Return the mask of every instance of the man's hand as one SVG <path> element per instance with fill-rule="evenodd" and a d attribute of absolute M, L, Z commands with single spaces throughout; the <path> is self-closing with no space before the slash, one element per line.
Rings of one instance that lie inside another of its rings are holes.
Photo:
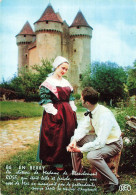
<path fill-rule="evenodd" d="M 68 146 L 67 149 L 68 152 L 81 152 L 79 148 L 76 146 L 75 148 L 73 147 Z"/>
<path fill-rule="evenodd" d="M 72 152 L 81 152 L 79 148 L 77 147 L 73 148 L 72 147 Z"/>
<path fill-rule="evenodd" d="M 76 147 L 76 140 L 74 138 L 71 143 L 67 146 L 67 150 L 68 152 L 72 152 L 72 149 Z"/>
<path fill-rule="evenodd" d="M 71 143 L 69 145 L 70 147 L 75 148 L 77 144 L 75 139 L 73 139 Z"/>
<path fill-rule="evenodd" d="M 80 150 L 77 146 L 76 143 L 77 145 L 75 138 L 67 147 L 67 151 L 70 152 L 80 152 Z"/>

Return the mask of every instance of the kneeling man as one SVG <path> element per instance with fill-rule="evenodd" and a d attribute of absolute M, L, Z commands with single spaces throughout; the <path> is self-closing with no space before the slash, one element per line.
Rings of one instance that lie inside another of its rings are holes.
<path fill-rule="evenodd" d="M 119 126 L 113 114 L 109 109 L 102 105 L 98 104 L 98 92 L 96 91 L 91 87 L 86 87 L 82 92 L 81 98 L 83 106 L 89 110 L 85 114 L 85 116 L 82 121 L 78 124 L 78 127 L 75 131 L 74 135 L 71 140 L 72 140 L 70 144 L 69 145 L 68 144 L 67 151 L 71 152 L 73 170 L 72 173 L 74 174 L 83 172 L 83 169 L 81 164 L 82 154 L 84 152 L 88 152 L 87 157 L 91 164 L 95 167 L 98 172 L 105 176 L 109 183 L 109 184 L 105 189 L 105 193 L 118 191 L 119 185 L 118 180 L 117 178 L 110 169 L 104 159 L 111 157 L 115 155 L 119 152 L 121 151 L 123 144 L 121 136 L 121 131 Z M 90 129 L 91 125 L 95 132 L 95 136 L 90 134 Z"/>

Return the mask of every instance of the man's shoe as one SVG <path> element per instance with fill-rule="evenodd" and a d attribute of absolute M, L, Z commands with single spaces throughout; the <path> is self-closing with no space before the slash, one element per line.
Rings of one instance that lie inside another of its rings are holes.
<path fill-rule="evenodd" d="M 104 189 L 104 193 L 111 193 L 109 192 L 116 193 L 114 192 L 118 191 L 119 187 L 119 183 L 118 185 L 110 184 Z"/>

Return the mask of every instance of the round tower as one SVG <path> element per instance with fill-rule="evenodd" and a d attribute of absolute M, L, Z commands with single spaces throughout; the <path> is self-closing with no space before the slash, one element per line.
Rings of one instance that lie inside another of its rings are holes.
<path fill-rule="evenodd" d="M 28 66 L 29 64 L 28 48 L 29 45 L 34 41 L 35 37 L 35 35 L 28 21 L 27 21 L 23 27 L 19 34 L 16 35 L 16 42 L 18 46 L 18 73 L 20 72 L 22 68 Z"/>
<path fill-rule="evenodd" d="M 70 76 L 72 74 L 73 76 L 72 75 L 71 81 L 75 88 L 75 90 L 78 89 L 79 85 L 79 82 L 82 76 L 82 75 L 89 66 L 91 61 L 91 44 L 92 30 L 93 30 L 91 26 L 89 26 L 83 15 L 81 11 L 79 11 L 76 16 L 72 24 L 69 28 L 70 40 L 70 53 L 71 67 L 69 73 Z M 74 76 L 72 72 L 75 72 Z"/>
<path fill-rule="evenodd" d="M 36 44 L 39 61 L 39 63 L 40 63 L 42 59 L 47 59 L 49 60 L 54 58 L 59 55 L 61 55 L 61 42 L 62 26 L 62 22 L 54 11 L 51 5 L 49 4 L 42 15 L 39 20 L 34 23 L 36 36 Z"/>

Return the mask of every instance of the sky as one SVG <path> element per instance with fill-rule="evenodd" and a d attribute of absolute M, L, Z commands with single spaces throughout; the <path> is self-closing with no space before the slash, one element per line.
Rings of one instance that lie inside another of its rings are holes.
<path fill-rule="evenodd" d="M 34 31 L 34 23 L 39 19 L 50 2 L 55 12 L 59 12 L 62 18 L 62 19 L 66 21 L 68 25 L 71 25 L 78 11 L 81 10 L 89 25 L 93 28 L 93 32 L 91 42 L 91 62 L 97 61 L 102 62 L 110 61 L 114 62 L 123 67 L 132 66 L 136 58 L 136 0 L 0 0 L 0 67 L 1 71 L 0 78 L 0 82 L 4 80 L 7 81 L 14 77 L 17 73 L 18 55 L 18 48 L 16 44 L 16 36 L 28 20 Z"/>

